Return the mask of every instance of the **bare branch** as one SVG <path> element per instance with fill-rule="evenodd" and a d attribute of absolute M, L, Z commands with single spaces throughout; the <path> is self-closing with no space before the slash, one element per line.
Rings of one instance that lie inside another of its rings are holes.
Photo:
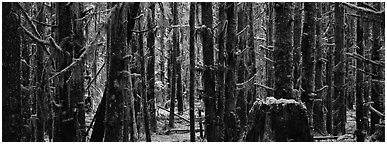
<path fill-rule="evenodd" d="M 157 25 L 154 25 L 152 28 L 145 30 L 140 31 L 136 30 L 132 30 L 131 32 L 138 33 L 144 33 L 149 31 L 155 28 Z"/>
<path fill-rule="evenodd" d="M 88 90 L 93 82 L 97 77 L 98 76 L 105 65 L 107 63 L 104 63 L 98 71 L 94 77 L 89 83 L 86 88 L 86 90 Z"/>
<path fill-rule="evenodd" d="M 377 66 L 384 67 L 384 63 L 382 62 L 378 62 L 371 60 L 368 59 L 356 53 L 346 53 L 347 56 L 353 57 L 364 61 L 375 65 Z"/>
<path fill-rule="evenodd" d="M 262 87 L 266 89 L 274 91 L 276 89 L 274 89 L 270 87 L 266 86 L 256 83 L 254 83 L 254 85 Z"/>
<path fill-rule="evenodd" d="M 37 20 L 33 19 L 32 20 L 32 21 L 38 24 L 45 26 L 56 28 L 59 27 L 57 25 L 53 25 L 41 22 Z"/>

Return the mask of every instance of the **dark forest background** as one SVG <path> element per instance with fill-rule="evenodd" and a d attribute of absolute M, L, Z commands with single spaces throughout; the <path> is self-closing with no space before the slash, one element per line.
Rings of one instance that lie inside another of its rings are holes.
<path fill-rule="evenodd" d="M 2 141 L 38 142 L 47 141 L 184 141 L 385 141 L 385 2 L 344 2 L 296 3 L 206 2 L 114 2 L 2 2 Z"/>

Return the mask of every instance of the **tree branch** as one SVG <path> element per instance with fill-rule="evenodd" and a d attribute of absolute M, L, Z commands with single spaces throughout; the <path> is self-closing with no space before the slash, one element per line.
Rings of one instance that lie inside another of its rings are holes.
<path fill-rule="evenodd" d="M 362 60 L 369 63 L 373 64 L 377 66 L 384 67 L 384 63 L 382 62 L 378 62 L 371 60 L 368 59 L 363 56 L 360 55 L 356 53 L 347 53 L 345 54 L 351 57 L 355 57 L 354 58 Z"/>
<path fill-rule="evenodd" d="M 32 20 L 32 21 L 38 24 L 49 27 L 57 28 L 58 26 L 57 25 L 53 25 L 41 22 L 37 20 L 33 19 Z"/>
<path fill-rule="evenodd" d="M 343 2 L 342 4 L 350 8 L 355 10 L 364 12 L 370 14 L 378 16 L 383 16 L 384 18 L 384 15 L 385 11 L 375 11 L 367 8 L 359 7 L 355 5 L 349 3 Z"/>
<path fill-rule="evenodd" d="M 259 86 L 264 88 L 270 90 L 274 91 L 276 89 L 266 86 L 256 83 L 254 83 L 255 86 Z"/>
<path fill-rule="evenodd" d="M 104 63 L 98 71 L 94 77 L 89 83 L 86 88 L 86 90 L 88 90 L 93 82 L 97 77 L 98 76 L 105 65 L 107 63 Z"/>
<path fill-rule="evenodd" d="M 23 14 L 25 18 L 26 18 L 28 23 L 29 23 L 32 28 L 34 33 L 35 33 L 35 36 L 36 34 L 38 38 L 41 38 L 41 36 L 38 31 L 35 25 L 33 24 L 31 19 L 26 12 L 19 2 L 18 1 L 17 5 Z"/>
<path fill-rule="evenodd" d="M 133 30 L 130 32 L 139 33 L 144 33 L 149 31 L 155 28 L 157 25 L 154 25 L 153 27 L 146 30 L 139 31 L 137 30 Z"/>

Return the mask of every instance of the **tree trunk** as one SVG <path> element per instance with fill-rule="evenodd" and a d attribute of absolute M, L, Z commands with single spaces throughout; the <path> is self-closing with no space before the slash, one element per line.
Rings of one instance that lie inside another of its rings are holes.
<path fill-rule="evenodd" d="M 364 142 L 367 132 L 364 128 L 364 121 L 368 120 L 367 119 L 363 117 L 365 116 L 363 112 L 364 96 L 364 75 L 362 72 L 358 71 L 356 73 L 356 132 L 355 130 L 356 137 L 356 141 L 359 142 Z M 363 24 L 364 24 L 362 19 L 357 19 L 357 37 L 356 37 L 358 49 L 357 50 L 357 54 L 364 56 L 364 43 L 363 32 L 364 34 Z M 358 59 L 356 68 L 359 70 L 364 70 L 364 64 L 362 60 Z M 357 13 L 361 15 L 361 11 Z"/>
<path fill-rule="evenodd" d="M 3 3 L 2 9 L 3 21 L 2 28 L 3 26 L 2 37 L 3 57 L 2 61 L 3 65 L 3 79 L 2 86 L 3 84 L 2 101 L 2 119 L 2 141 L 7 142 L 16 142 L 21 140 L 21 109 L 20 101 L 21 97 L 20 76 L 21 72 L 20 53 L 21 48 L 20 21 L 19 17 L 20 11 L 16 9 L 17 3 Z"/>
<path fill-rule="evenodd" d="M 104 132 L 105 127 L 104 122 L 105 118 L 106 106 L 106 88 L 105 88 L 102 99 L 101 98 L 100 104 L 99 104 L 95 115 L 94 116 L 95 122 L 93 126 L 93 130 L 91 135 L 90 142 L 101 142 L 103 141 L 105 130 Z"/>
<path fill-rule="evenodd" d="M 266 9 L 268 16 L 267 16 L 268 18 L 266 26 L 267 33 L 266 36 L 267 43 L 266 47 L 269 48 L 269 47 L 273 47 L 274 43 L 273 41 L 274 31 L 274 22 L 273 18 L 274 14 L 274 9 L 273 2 L 268 2 L 267 5 L 267 9 Z M 267 78 L 266 85 L 269 87 L 273 88 L 274 86 L 274 64 L 270 61 L 266 60 L 266 72 Z M 266 51 L 266 57 L 269 59 L 273 60 L 273 52 L 271 51 Z M 272 97 L 274 96 L 274 92 L 271 90 L 267 90 L 267 97 Z"/>
<path fill-rule="evenodd" d="M 327 109 L 326 126 L 327 132 L 330 134 L 332 134 L 332 112 L 332 104 L 333 86 L 333 66 L 334 68 L 333 61 L 334 47 L 329 45 L 327 55 L 326 74 L 326 82 L 328 87 L 327 90 L 327 95 L 325 100 Z M 333 41 L 332 39 L 328 39 L 327 43 L 333 43 Z M 328 10 L 330 10 L 330 5 L 328 2 Z M 332 19 L 332 16 L 329 16 L 330 19 Z"/>
<path fill-rule="evenodd" d="M 302 87 L 305 91 L 301 94 L 301 99 L 306 105 L 308 113 L 308 118 L 310 126 L 312 127 L 313 121 L 313 112 L 312 108 L 315 94 L 314 92 L 315 86 L 314 87 L 315 73 L 315 56 L 314 56 L 316 44 L 316 40 L 315 36 L 316 32 L 316 11 L 315 13 L 316 7 L 316 3 L 304 3 L 305 15 L 305 20 L 303 28 L 302 43 L 301 48 L 303 61 L 302 63 L 303 67 L 303 71 L 302 69 L 304 75 L 302 79 Z"/>
<path fill-rule="evenodd" d="M 372 76 L 372 81 L 371 86 L 372 84 L 371 93 L 371 101 L 374 103 L 373 106 L 375 109 L 381 112 L 384 112 L 383 100 L 384 99 L 380 97 L 383 96 L 383 92 L 384 88 L 383 83 L 381 83 L 377 80 L 383 80 L 384 78 L 384 73 L 383 67 L 378 66 L 373 64 L 372 69 L 372 73 L 376 74 L 376 76 Z M 371 53 L 371 60 L 378 61 L 382 60 L 381 52 L 380 51 L 382 46 L 381 43 L 383 42 L 382 38 L 381 29 L 382 25 L 375 22 L 373 22 L 373 27 L 372 32 L 373 41 Z M 372 112 L 371 115 L 371 119 L 370 134 L 373 134 L 376 130 L 374 125 L 379 124 L 379 120 L 382 118 L 376 114 Z M 374 6 L 377 10 L 381 10 L 381 3 L 375 1 Z"/>
<path fill-rule="evenodd" d="M 235 3 L 229 2 L 226 5 L 226 12 L 228 24 L 227 26 L 226 51 L 226 68 L 227 66 L 226 75 L 226 79 L 227 81 L 225 87 L 225 113 L 224 117 L 225 127 L 225 132 L 224 141 L 237 141 L 237 137 L 239 126 L 237 123 L 237 118 L 235 114 L 236 106 L 236 78 L 235 74 L 236 70 L 236 56 L 235 51 L 237 38 L 236 37 L 236 7 Z"/>
<path fill-rule="evenodd" d="M 275 74 L 274 89 L 275 87 L 274 93 L 274 97 L 278 99 L 282 98 L 287 99 L 294 99 L 293 95 L 293 54 L 292 56 L 293 50 L 293 25 L 292 21 L 294 18 L 294 8 L 293 3 L 275 3 L 274 10 L 275 10 L 274 23 L 274 62 L 275 60 L 274 69 Z"/>
<path fill-rule="evenodd" d="M 239 54 L 237 60 L 237 83 L 243 83 L 247 79 L 246 76 L 247 71 L 246 70 L 246 66 L 244 50 L 246 46 L 246 32 L 244 31 L 248 31 L 245 28 L 247 24 L 246 25 L 246 20 L 245 7 L 243 2 L 241 5 L 237 7 L 237 32 L 241 34 L 237 37 L 238 48 L 242 53 Z M 236 91 L 237 99 L 237 107 L 236 112 L 240 121 L 240 126 L 243 128 L 246 126 L 247 120 L 247 101 L 246 92 L 247 86 L 243 87 L 245 88 Z M 240 132 L 238 135 L 239 137 L 243 131 L 244 130 L 242 128 Z"/>
<path fill-rule="evenodd" d="M 295 90 L 300 90 L 301 82 L 300 78 L 301 76 L 301 68 L 300 64 L 301 56 L 301 45 L 302 27 L 302 9 L 303 3 L 301 2 L 297 2 L 295 3 L 294 18 L 294 36 L 293 34 L 294 40 L 293 61 L 294 73 L 293 85 Z M 298 95 L 294 98 L 299 99 Z"/>
<path fill-rule="evenodd" d="M 202 7 L 202 21 L 205 26 L 205 31 L 204 29 L 202 39 L 203 47 L 203 57 L 204 71 L 203 76 L 204 86 L 203 84 L 204 90 L 204 101 L 205 109 L 206 131 L 207 141 L 211 142 L 212 141 L 217 141 L 216 124 L 216 105 L 214 73 L 210 68 L 214 66 L 214 54 L 213 41 L 213 37 L 208 29 L 208 28 L 212 28 L 213 19 L 212 10 L 212 3 L 206 2 L 201 3 Z"/>
<path fill-rule="evenodd" d="M 154 91 L 155 91 L 154 87 L 155 81 L 155 73 L 154 75 L 155 69 L 155 35 L 155 30 L 152 29 L 152 28 L 155 24 L 154 20 L 155 16 L 155 3 L 150 2 L 152 3 L 149 3 L 150 14 L 148 14 L 148 29 L 151 29 L 148 33 L 147 40 L 147 47 L 149 48 L 150 54 L 149 52 L 150 55 L 148 59 L 149 60 L 148 65 L 147 72 L 148 76 L 147 77 L 147 81 L 149 82 L 148 97 L 149 101 L 150 99 L 150 107 L 149 105 L 150 111 L 149 109 L 150 115 L 150 124 L 151 130 L 152 132 L 156 132 L 157 124 L 156 120 L 155 101 L 156 103 L 155 95 Z"/>
<path fill-rule="evenodd" d="M 246 58 L 246 61 L 248 68 L 246 76 L 246 78 L 251 79 L 249 78 L 254 77 L 254 83 L 255 81 L 256 83 L 256 79 L 255 75 L 257 71 L 256 64 L 256 55 L 254 45 L 254 14 L 253 3 L 249 3 L 251 2 L 247 3 L 246 4 L 247 9 L 246 14 L 247 22 L 249 26 L 247 30 L 248 31 L 247 38 L 247 45 L 248 49 L 247 50 L 248 58 Z M 246 98 L 247 96 L 247 105 L 246 114 L 250 108 L 251 108 L 253 103 L 256 99 L 257 94 L 256 89 L 254 86 L 248 86 L 247 89 Z"/>
<path fill-rule="evenodd" d="M 190 79 L 189 96 L 190 116 L 190 140 L 191 142 L 195 142 L 195 115 L 194 111 L 195 93 L 195 48 L 195 11 L 196 3 L 192 2 L 191 1 L 190 5 L 189 26 L 190 24 L 190 39 L 189 41 L 190 45 L 189 49 L 190 53 L 189 52 L 190 58 Z"/>
<path fill-rule="evenodd" d="M 219 64 L 218 73 L 219 71 L 218 78 L 219 89 L 218 106 L 217 113 L 219 117 L 218 124 L 219 125 L 217 129 L 219 137 L 218 141 L 223 141 L 224 139 L 224 122 L 225 104 L 224 106 L 225 100 L 225 54 L 225 26 L 226 18 L 225 9 L 226 3 L 222 2 L 221 2 L 219 6 L 219 15 L 220 25 L 218 28 L 219 32 L 218 50 L 219 48 Z"/>
<path fill-rule="evenodd" d="M 75 141 L 76 131 L 74 119 L 74 114 L 72 108 L 72 100 L 70 96 L 71 85 L 66 81 L 69 80 L 72 73 L 68 71 L 63 74 L 58 76 L 57 77 L 57 84 L 56 89 L 58 98 L 55 103 L 62 105 L 54 114 L 57 115 L 56 124 L 56 132 L 54 137 L 54 141 L 60 141 L 64 142 Z M 72 28 L 73 11 L 71 10 L 71 6 L 66 3 L 57 2 L 57 11 L 58 33 L 57 42 L 62 44 L 63 52 L 57 51 L 56 61 L 57 70 L 62 70 L 68 66 L 71 63 L 72 59 L 74 45 L 69 42 L 74 39 L 73 35 Z M 70 56 L 65 54 L 66 53 L 70 53 Z"/>
<path fill-rule="evenodd" d="M 344 74 L 345 76 L 344 67 L 345 63 L 344 46 L 344 10 L 343 6 L 339 3 L 335 3 L 335 46 L 334 63 L 335 67 L 334 72 L 334 79 L 333 86 L 334 84 L 333 90 L 334 88 L 333 99 L 333 111 L 336 111 L 333 116 L 333 135 L 341 135 L 345 134 L 346 110 L 345 100 L 344 93 Z"/>
<path fill-rule="evenodd" d="M 316 90 L 321 89 L 323 86 L 323 81 L 322 77 L 323 73 L 323 62 L 322 55 L 323 49 L 322 44 L 323 46 L 322 31 L 322 3 L 317 3 L 317 18 L 320 19 L 316 24 L 316 33 L 317 37 L 316 42 L 316 69 L 315 82 Z M 324 106 L 323 103 L 323 91 L 318 91 L 320 92 L 316 92 L 317 96 L 317 98 L 314 102 L 313 111 L 313 123 L 314 131 L 322 135 L 326 135 L 325 120 L 325 115 L 323 111 Z"/>
<path fill-rule="evenodd" d="M 175 28 L 173 30 L 172 42 L 173 40 L 172 57 L 172 66 L 171 85 L 172 83 L 171 90 L 170 108 L 169 123 L 169 127 L 173 128 L 174 126 L 174 114 L 175 104 L 176 86 L 176 70 L 177 64 L 176 60 L 177 52 L 179 46 L 178 39 L 178 30 L 179 29 Z M 174 2 L 172 5 L 173 23 L 173 25 L 177 25 L 179 23 L 178 20 L 178 3 Z"/>

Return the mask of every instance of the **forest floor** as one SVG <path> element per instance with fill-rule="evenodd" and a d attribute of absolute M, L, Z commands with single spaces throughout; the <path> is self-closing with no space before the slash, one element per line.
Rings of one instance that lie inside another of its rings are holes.
<path fill-rule="evenodd" d="M 152 134 L 151 138 L 153 142 L 189 142 L 190 140 L 189 126 L 189 122 L 186 121 L 180 118 L 175 116 L 175 128 L 169 128 L 168 125 L 169 113 L 163 110 L 159 110 L 157 118 L 157 132 Z M 346 134 L 338 137 L 340 138 L 334 139 L 321 140 L 318 142 L 355 142 L 356 138 L 354 135 L 356 128 L 355 110 L 348 110 L 347 113 Z M 195 140 L 198 142 L 205 142 L 205 139 L 201 138 L 199 130 L 199 123 L 195 122 L 196 133 Z M 138 138 L 138 141 L 145 141 L 145 136 L 144 132 L 140 129 L 141 133 Z M 187 109 L 181 116 L 188 120 L 189 120 L 189 112 Z M 87 125 L 89 125 L 93 118 L 91 114 L 86 116 L 87 118 Z M 89 133 L 91 134 L 92 129 Z"/>

